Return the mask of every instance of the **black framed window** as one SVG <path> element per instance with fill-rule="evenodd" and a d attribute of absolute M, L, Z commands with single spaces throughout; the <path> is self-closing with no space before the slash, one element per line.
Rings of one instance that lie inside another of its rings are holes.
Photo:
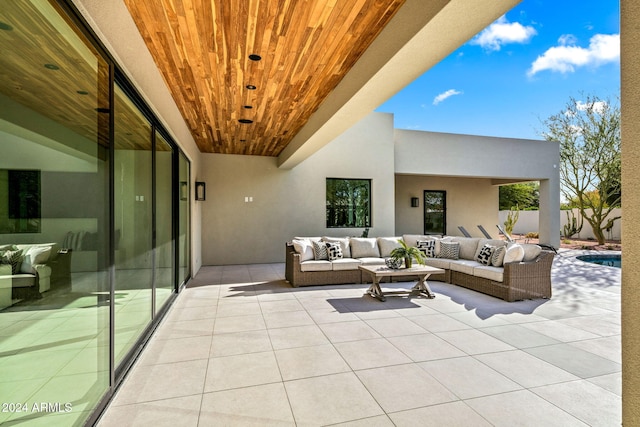
<path fill-rule="evenodd" d="M 326 178 L 326 226 L 329 228 L 349 227 L 350 228 L 362 227 L 367 228 L 372 226 L 371 222 L 371 179 Z"/>
<path fill-rule="evenodd" d="M 446 235 L 446 191 L 436 191 L 424 190 L 424 234 L 431 234 Z"/>

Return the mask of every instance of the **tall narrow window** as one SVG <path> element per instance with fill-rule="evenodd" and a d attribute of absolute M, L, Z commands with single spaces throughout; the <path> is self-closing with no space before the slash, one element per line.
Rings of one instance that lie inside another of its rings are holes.
<path fill-rule="evenodd" d="M 326 178 L 326 225 L 328 228 L 337 227 L 371 227 L 371 179 L 354 179 Z"/>
<path fill-rule="evenodd" d="M 424 234 L 433 234 L 446 235 L 446 191 L 432 191 L 424 190 Z"/>

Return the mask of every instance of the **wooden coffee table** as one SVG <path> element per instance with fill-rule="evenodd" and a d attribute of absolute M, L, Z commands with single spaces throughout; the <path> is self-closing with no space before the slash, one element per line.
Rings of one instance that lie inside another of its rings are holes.
<path fill-rule="evenodd" d="M 369 273 L 372 277 L 372 284 L 366 292 L 368 294 L 381 301 L 386 301 L 385 295 L 382 291 L 379 284 L 382 278 L 386 277 L 409 276 L 416 276 L 419 280 L 411 289 L 400 291 L 389 291 L 385 294 L 390 294 L 411 293 L 416 292 L 431 299 L 435 297 L 427 282 L 427 278 L 432 274 L 440 274 L 445 273 L 443 269 L 427 266 L 420 266 L 409 268 L 393 269 L 380 265 L 364 266 L 360 265 L 359 269 Z"/>

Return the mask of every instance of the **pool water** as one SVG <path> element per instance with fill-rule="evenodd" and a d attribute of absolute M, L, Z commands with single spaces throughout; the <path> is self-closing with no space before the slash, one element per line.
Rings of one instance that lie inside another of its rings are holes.
<path fill-rule="evenodd" d="M 582 261 L 593 263 L 606 266 L 621 268 L 621 255 L 582 255 L 576 257 Z"/>

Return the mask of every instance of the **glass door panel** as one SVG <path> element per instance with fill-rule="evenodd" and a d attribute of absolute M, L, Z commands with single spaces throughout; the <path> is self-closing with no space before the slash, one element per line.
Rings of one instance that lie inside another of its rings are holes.
<path fill-rule="evenodd" d="M 6 405 L 0 413 L 0 425 L 83 425 L 110 386 L 109 225 L 110 117 L 110 67 L 106 60 L 79 31 L 74 31 L 72 20 L 52 1 L 3 1 L 0 10 L 0 172 L 0 246 L 3 257 L 8 255 L 17 263 L 0 265 L 0 401 Z"/>
<path fill-rule="evenodd" d="M 114 193 L 115 245 L 115 347 L 114 351 L 116 366 L 137 341 L 152 318 L 152 288 L 153 278 L 152 259 L 153 255 L 152 236 L 152 128 L 149 122 L 131 101 L 120 87 L 115 85 L 115 152 Z"/>
<path fill-rule="evenodd" d="M 173 195 L 172 188 L 173 179 L 172 175 L 173 153 L 171 145 L 156 131 L 155 156 L 155 240 L 156 244 L 155 259 L 156 313 L 167 300 L 175 288 L 174 283 L 174 269 L 175 261 L 173 241 L 173 210 L 172 199 Z"/>
<path fill-rule="evenodd" d="M 424 234 L 431 234 L 446 235 L 446 191 L 430 191 L 424 190 Z"/>
<path fill-rule="evenodd" d="M 190 274 L 191 255 L 190 248 L 190 204 L 192 199 L 191 195 L 190 180 L 190 165 L 188 160 L 182 152 L 179 156 L 179 174 L 180 190 L 178 218 L 178 260 L 179 271 L 178 282 L 183 283 L 189 278 Z"/>

